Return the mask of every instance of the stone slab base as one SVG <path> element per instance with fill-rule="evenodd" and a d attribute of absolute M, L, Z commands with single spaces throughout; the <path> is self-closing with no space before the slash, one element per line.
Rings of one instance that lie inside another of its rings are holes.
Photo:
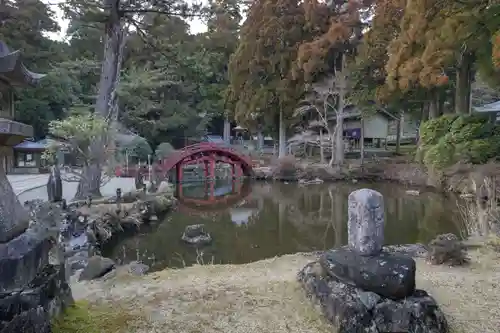
<path fill-rule="evenodd" d="M 381 296 L 373 292 L 368 292 L 344 283 L 330 276 L 318 261 L 307 265 L 299 272 L 298 279 L 309 297 L 318 302 L 324 314 L 334 327 L 331 332 L 344 333 L 397 333 L 409 332 L 416 333 L 448 333 L 448 325 L 443 313 L 439 308 L 435 300 L 424 291 L 416 289 L 412 296 L 396 301 Z"/>
<path fill-rule="evenodd" d="M 38 273 L 48 262 L 49 253 L 52 247 L 52 243 L 47 234 L 29 228 L 26 232 L 6 243 L 0 244 L 0 293 L 23 287 L 33 280 Z"/>
<path fill-rule="evenodd" d="M 326 251 L 321 257 L 319 261 L 328 274 L 343 282 L 362 289 L 376 293 L 382 296 L 396 300 L 404 298 L 413 295 L 415 287 L 416 262 L 410 257 L 398 254 L 383 252 L 376 256 L 363 256 L 346 247 Z"/>
<path fill-rule="evenodd" d="M 66 280 L 64 266 L 47 265 L 43 269 L 30 284 L 25 287 L 0 294 L 0 333 L 50 333 L 50 321 L 52 317 L 58 315 L 68 306 L 74 302 L 71 294 L 71 290 Z"/>

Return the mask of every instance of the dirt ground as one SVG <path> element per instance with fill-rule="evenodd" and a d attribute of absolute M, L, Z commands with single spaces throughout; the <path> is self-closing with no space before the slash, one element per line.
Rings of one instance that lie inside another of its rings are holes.
<path fill-rule="evenodd" d="M 130 276 L 125 269 L 120 269 L 112 276 L 101 280 L 89 282 L 72 282 L 73 296 L 78 300 L 85 300 L 91 309 L 104 309 L 110 313 L 103 315 L 106 329 L 89 316 L 100 333 L 117 332 L 145 332 L 206 333 L 216 332 L 239 333 L 255 332 L 278 333 L 286 332 L 331 333 L 333 328 L 323 319 L 320 313 L 305 296 L 296 280 L 296 274 L 305 264 L 316 259 L 313 255 L 295 254 L 261 261 L 244 265 L 216 265 L 198 266 L 175 270 L 168 269 L 141 277 Z M 472 263 L 469 267 L 452 268 L 444 266 L 431 266 L 418 258 L 417 263 L 417 287 L 426 290 L 435 297 L 445 313 L 452 328 L 452 333 L 495 333 L 500 325 L 499 305 L 500 295 L 498 285 L 500 281 L 500 255 L 484 250 L 476 250 L 470 254 Z M 93 332 L 82 327 L 72 332 Z M 65 332 L 72 333 L 67 328 Z"/>

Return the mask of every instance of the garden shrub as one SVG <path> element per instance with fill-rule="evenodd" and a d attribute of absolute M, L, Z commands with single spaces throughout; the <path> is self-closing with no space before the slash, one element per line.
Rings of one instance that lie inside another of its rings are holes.
<path fill-rule="evenodd" d="M 425 146 L 437 144 L 440 138 L 450 131 L 450 128 L 455 120 L 457 119 L 457 115 L 444 115 L 444 116 L 427 121 L 422 124 L 420 130 L 420 136 L 419 141 Z"/>
<path fill-rule="evenodd" d="M 422 123 L 419 133 L 419 145 L 415 153 L 415 159 L 419 162 L 426 163 L 424 161 L 427 151 L 432 145 L 436 145 L 441 138 L 450 131 L 450 128 L 452 124 L 457 117 L 456 115 L 446 115 L 441 117 L 430 120 Z"/>
<path fill-rule="evenodd" d="M 447 137 L 442 137 L 436 145 L 430 145 L 426 151 L 423 160 L 425 165 L 430 166 L 436 169 L 440 170 L 445 168 L 453 163 L 454 150 L 453 146 L 449 141 Z"/>
<path fill-rule="evenodd" d="M 422 124 L 420 132 L 420 141 L 416 156 L 416 160 L 423 163 L 429 168 L 436 170 L 442 170 L 458 162 L 477 164 L 483 164 L 496 157 L 500 152 L 500 126 L 491 123 L 488 118 L 481 115 L 468 115 L 462 116 L 450 115 L 447 115 L 428 121 Z"/>
<path fill-rule="evenodd" d="M 155 151 L 155 155 L 157 160 L 161 160 L 166 158 L 176 151 L 173 146 L 169 143 L 167 142 L 165 142 L 158 145 Z"/>

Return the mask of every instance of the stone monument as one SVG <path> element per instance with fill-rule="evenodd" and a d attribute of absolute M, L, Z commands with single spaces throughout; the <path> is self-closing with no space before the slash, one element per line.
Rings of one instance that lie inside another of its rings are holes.
<path fill-rule="evenodd" d="M 441 333 L 447 332 L 448 328 L 447 321 L 433 298 L 424 291 L 415 289 L 416 262 L 409 256 L 384 249 L 384 208 L 383 197 L 379 192 L 369 189 L 361 189 L 350 193 L 348 200 L 349 209 L 348 216 L 348 246 L 327 251 L 318 260 L 305 266 L 299 273 L 298 277 L 308 294 L 319 301 L 327 317 L 336 327 L 339 333 L 362 332 L 376 333 L 383 332 L 418 332 Z"/>
<path fill-rule="evenodd" d="M 0 87 L 2 99 L 1 103 L 0 126 L 0 177 L 0 333 L 25 332 L 50 333 L 50 316 L 56 314 L 72 301 L 71 292 L 65 278 L 63 264 L 49 264 L 49 254 L 54 244 L 54 240 L 49 231 L 55 219 L 61 217 L 56 211 L 44 217 L 34 211 L 31 223 L 30 216 L 18 200 L 6 176 L 6 172 L 12 160 L 12 146 L 33 135 L 33 127 L 13 121 L 13 86 L 37 83 L 44 75 L 29 72 L 21 61 L 20 51 L 11 52 L 5 43 L 0 40 Z M 48 221 L 51 226 L 45 226 Z"/>
<path fill-rule="evenodd" d="M 60 170 L 57 164 L 54 164 L 51 168 L 49 177 L 47 185 L 47 189 L 48 197 L 50 202 L 61 202 L 63 198 L 62 182 Z"/>

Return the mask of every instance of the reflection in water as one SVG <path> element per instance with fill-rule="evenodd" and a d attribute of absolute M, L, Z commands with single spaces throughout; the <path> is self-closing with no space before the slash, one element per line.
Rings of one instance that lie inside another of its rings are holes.
<path fill-rule="evenodd" d="M 458 212 L 455 198 L 432 193 L 425 193 L 418 196 L 407 195 L 404 187 L 392 184 L 348 184 L 342 183 L 315 185 L 300 188 L 295 184 L 284 184 L 252 183 L 237 181 L 231 183 L 218 181 L 214 183 L 185 184 L 179 192 L 179 208 L 160 223 L 142 228 L 140 233 L 130 237 L 115 240 L 103 249 L 104 255 L 123 263 L 139 259 L 157 270 L 166 267 L 180 267 L 204 262 L 225 263 L 245 263 L 274 256 L 305 251 L 323 250 L 344 245 L 347 241 L 347 199 L 350 192 L 356 189 L 367 187 L 380 191 L 384 196 L 386 213 L 385 238 L 387 244 L 397 244 L 421 242 L 426 243 L 437 234 L 448 232 L 458 233 Z M 198 249 L 184 244 L 180 238 L 186 225 L 203 223 L 214 239 L 210 246 Z"/>

